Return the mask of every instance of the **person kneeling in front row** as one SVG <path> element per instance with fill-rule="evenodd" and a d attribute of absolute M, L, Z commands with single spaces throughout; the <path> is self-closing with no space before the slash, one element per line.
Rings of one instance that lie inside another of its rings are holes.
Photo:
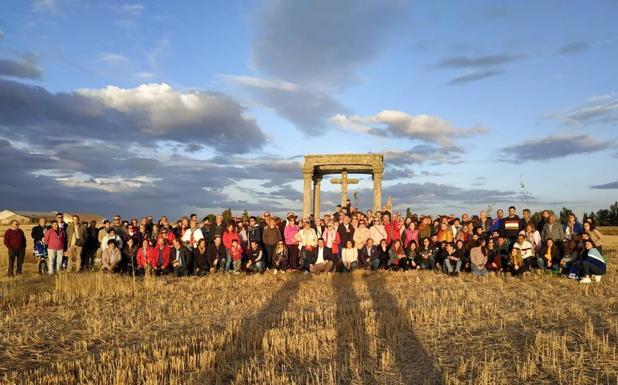
<path fill-rule="evenodd" d="M 333 265 L 332 258 L 332 253 L 330 249 L 325 246 L 324 238 L 319 238 L 317 247 L 313 249 L 311 253 L 305 261 L 305 270 L 315 274 L 318 274 L 322 272 L 327 272 L 331 269 Z"/>
<path fill-rule="evenodd" d="M 255 272 L 259 273 L 264 271 L 265 263 L 265 258 L 264 251 L 259 244 L 257 240 L 252 240 L 250 244 L 249 256 L 249 260 L 247 264 L 247 269 Z"/>
<path fill-rule="evenodd" d="M 601 278 L 606 272 L 606 263 L 605 259 L 599 251 L 592 240 L 585 240 L 584 246 L 587 251 L 582 260 L 579 261 L 579 265 L 578 267 L 582 277 L 579 283 L 590 283 L 593 281 L 600 282 Z"/>
<path fill-rule="evenodd" d="M 102 257 L 102 270 L 106 272 L 115 272 L 119 271 L 120 265 L 122 258 L 120 250 L 117 245 L 116 241 L 113 239 L 109 239 L 107 244 L 107 248 L 103 250 Z"/>

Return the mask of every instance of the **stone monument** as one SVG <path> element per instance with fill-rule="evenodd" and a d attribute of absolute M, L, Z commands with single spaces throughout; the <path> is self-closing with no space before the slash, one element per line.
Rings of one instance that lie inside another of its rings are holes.
<path fill-rule="evenodd" d="M 348 174 L 372 174 L 374 184 L 373 191 L 373 212 L 380 211 L 382 207 L 382 191 L 381 184 L 384 170 L 382 154 L 331 154 L 329 155 L 306 155 L 303 167 L 304 190 L 303 201 L 303 216 L 308 217 L 312 212 L 315 218 L 320 216 L 320 186 L 323 176 L 329 174 L 341 174 L 341 178 L 333 179 L 332 183 L 337 184 L 341 184 L 342 192 L 342 205 L 347 198 L 347 188 L 349 184 L 355 184 L 359 182 L 358 179 L 352 179 L 348 178 Z M 312 192 L 312 181 L 313 183 L 313 195 Z"/>

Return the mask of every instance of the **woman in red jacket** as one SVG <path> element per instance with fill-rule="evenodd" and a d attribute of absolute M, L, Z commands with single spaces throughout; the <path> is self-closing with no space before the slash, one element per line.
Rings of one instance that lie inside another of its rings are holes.
<path fill-rule="evenodd" d="M 235 230 L 235 225 L 232 223 L 228 223 L 227 228 L 222 237 L 222 242 L 226 251 L 226 256 L 225 271 L 229 271 L 232 266 L 232 257 L 231 255 L 232 243 L 235 239 L 238 243 L 238 245 L 242 244 L 240 238 Z"/>
<path fill-rule="evenodd" d="M 59 227 L 58 221 L 54 220 L 51 223 L 51 228 L 45 233 L 44 240 L 48 248 L 48 271 L 50 275 L 60 270 L 63 258 L 66 235 L 64 229 Z"/>
<path fill-rule="evenodd" d="M 155 275 L 165 274 L 168 270 L 170 262 L 170 254 L 171 250 L 169 246 L 167 246 L 164 238 L 160 237 L 159 236 L 157 246 L 150 249 L 149 262 L 154 271 Z"/>
<path fill-rule="evenodd" d="M 151 247 L 149 239 L 145 238 L 144 239 L 141 246 L 138 251 L 136 260 L 137 264 L 137 273 L 142 274 L 149 270 L 150 264 Z"/>

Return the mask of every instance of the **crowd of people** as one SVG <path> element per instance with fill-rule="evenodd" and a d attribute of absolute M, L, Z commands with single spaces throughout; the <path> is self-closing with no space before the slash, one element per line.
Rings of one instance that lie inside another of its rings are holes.
<path fill-rule="evenodd" d="M 537 223 L 533 218 L 529 209 L 524 209 L 520 218 L 514 206 L 509 207 L 507 216 L 500 208 L 493 219 L 483 210 L 478 215 L 404 216 L 389 212 L 358 211 L 348 203 L 337 206 L 335 212 L 319 218 L 299 218 L 291 212 L 282 220 L 266 212 L 260 217 L 253 216 L 225 221 L 222 215 L 199 219 L 196 213 L 172 223 L 164 215 L 156 223 L 151 216 L 126 221 L 119 214 L 99 225 L 94 221 L 87 224 L 74 215 L 69 225 L 60 212 L 50 224 L 42 217 L 32 231 L 35 254 L 41 258 L 39 269 L 42 273 L 52 274 L 65 270 L 79 271 L 97 269 L 112 273 L 199 276 L 223 272 L 235 273 L 271 271 L 275 273 L 298 271 L 316 274 L 323 272 L 350 272 L 357 269 L 402 271 L 417 270 L 431 270 L 455 276 L 464 271 L 481 277 L 490 273 L 520 276 L 534 269 L 577 279 L 582 283 L 599 282 L 606 271 L 606 261 L 602 253 L 603 237 L 589 218 L 582 225 L 573 213 L 569 213 L 566 223 L 561 224 L 553 212 L 545 210 Z M 4 236 L 4 243 L 9 252 L 9 276 L 13 275 L 14 263 L 17 275 L 21 273 L 26 243 L 25 235 L 14 220 Z"/>

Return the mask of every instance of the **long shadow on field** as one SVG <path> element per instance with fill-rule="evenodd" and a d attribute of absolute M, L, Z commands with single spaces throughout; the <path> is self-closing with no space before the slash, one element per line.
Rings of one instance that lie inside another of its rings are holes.
<path fill-rule="evenodd" d="M 336 319 L 337 347 L 335 360 L 337 377 L 335 383 L 357 383 L 361 380 L 363 384 L 378 384 L 375 374 L 375 367 L 376 363 L 369 354 L 370 340 L 365 328 L 364 316 L 360 304 L 360 300 L 356 294 L 353 285 L 354 278 L 352 274 L 338 274 L 333 276 L 332 284 L 336 295 Z M 358 368 L 358 375 L 354 373 L 353 368 Z"/>
<path fill-rule="evenodd" d="M 378 345 L 379 351 L 383 352 L 388 348 L 392 354 L 392 360 L 398 371 L 403 383 L 410 384 L 442 384 L 442 377 L 436 361 L 424 348 L 422 344 L 412 329 L 412 323 L 407 313 L 399 308 L 396 298 L 389 292 L 383 275 L 379 273 L 369 276 L 365 279 L 372 301 L 378 324 Z"/>
<path fill-rule="evenodd" d="M 213 361 L 213 366 L 208 370 L 194 379 L 193 384 L 230 384 L 235 378 L 237 372 L 248 365 L 253 358 L 261 358 L 260 354 L 263 350 L 262 341 L 266 332 L 274 326 L 297 293 L 301 283 L 311 279 L 311 275 L 295 275 L 283 284 L 281 288 L 274 292 L 270 300 L 253 317 L 244 319 L 239 326 L 238 332 L 227 339 L 221 349 L 217 351 Z"/>

